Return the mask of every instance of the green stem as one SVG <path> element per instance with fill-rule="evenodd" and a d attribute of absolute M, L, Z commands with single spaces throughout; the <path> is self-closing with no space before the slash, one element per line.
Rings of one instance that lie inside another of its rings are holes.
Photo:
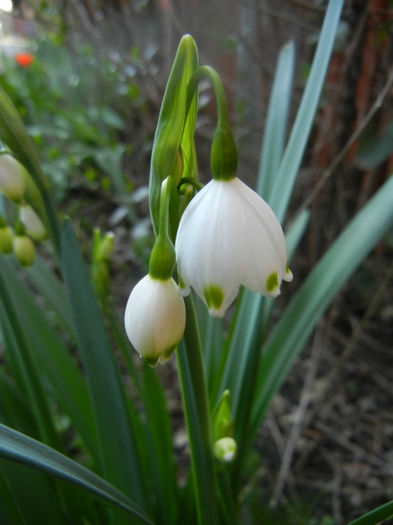
<path fill-rule="evenodd" d="M 202 351 L 194 304 L 191 296 L 187 296 L 185 300 L 187 320 L 186 328 L 181 348 L 177 350 L 177 360 L 191 453 L 193 480 L 197 504 L 198 524 L 211 525 L 218 523 L 218 514 L 216 497 L 214 464 L 212 452 L 212 444 L 209 406 L 204 366 L 202 358 Z"/>
<path fill-rule="evenodd" d="M 202 77 L 207 77 L 210 81 L 214 90 L 217 105 L 218 121 L 218 126 L 228 123 L 228 115 L 225 91 L 220 77 L 216 71 L 210 66 L 205 65 L 197 68 L 189 81 L 187 99 L 186 116 L 197 88 L 198 84 Z"/>

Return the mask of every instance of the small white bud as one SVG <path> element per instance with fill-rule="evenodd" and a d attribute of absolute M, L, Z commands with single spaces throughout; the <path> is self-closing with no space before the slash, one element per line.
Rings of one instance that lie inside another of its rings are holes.
<path fill-rule="evenodd" d="M 7 198 L 17 203 L 21 202 L 23 200 L 25 189 L 24 173 L 25 169 L 13 156 L 7 153 L 5 153 L 0 155 L 0 192 Z"/>

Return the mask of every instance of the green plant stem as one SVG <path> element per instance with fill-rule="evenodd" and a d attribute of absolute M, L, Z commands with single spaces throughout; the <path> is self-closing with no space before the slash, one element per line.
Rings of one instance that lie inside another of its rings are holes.
<path fill-rule="evenodd" d="M 198 524 L 203 525 L 218 524 L 218 514 L 216 497 L 214 464 L 212 452 L 212 438 L 207 388 L 199 332 L 194 305 L 192 297 L 188 295 L 185 299 L 187 322 L 182 346 L 177 351 L 177 360 L 191 453 L 193 480 L 197 504 Z"/>
<path fill-rule="evenodd" d="M 199 82 L 202 77 L 207 77 L 210 81 L 214 90 L 217 106 L 218 125 L 224 124 L 228 124 L 228 115 L 225 91 L 220 77 L 216 71 L 210 66 L 199 66 L 193 74 L 189 82 L 187 98 L 186 114 L 187 114 Z"/>

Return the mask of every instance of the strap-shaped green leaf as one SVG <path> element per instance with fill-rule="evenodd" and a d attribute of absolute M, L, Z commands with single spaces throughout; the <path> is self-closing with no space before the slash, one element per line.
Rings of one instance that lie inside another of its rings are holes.
<path fill-rule="evenodd" d="M 39 470 L 62 479 L 92 493 L 98 497 L 120 508 L 138 518 L 145 523 L 152 523 L 147 515 L 140 510 L 133 501 L 113 486 L 92 472 L 66 456 L 39 442 L 0 423 L 0 456 L 5 458 Z"/>
<path fill-rule="evenodd" d="M 349 224 L 318 263 L 289 304 L 284 313 L 267 340 L 262 352 L 258 374 L 256 394 L 252 416 L 250 437 L 254 436 L 272 398 L 285 378 L 289 369 L 310 335 L 318 321 L 334 297 L 362 260 L 393 224 L 393 177 L 392 175 L 368 203 Z"/>
<path fill-rule="evenodd" d="M 343 4 L 343 0 L 330 0 L 327 9 L 310 73 L 292 131 L 278 172 L 275 178 L 271 196 L 269 203 L 281 222 L 284 218 L 285 214 L 311 129 L 317 108 L 331 55 Z"/>
<path fill-rule="evenodd" d="M 283 153 L 287 123 L 288 113 L 293 75 L 295 56 L 295 50 L 293 42 L 289 42 L 280 52 L 275 74 L 269 105 L 265 131 L 261 151 L 257 187 L 257 192 L 267 201 L 269 201 L 271 192 L 279 167 Z"/>
<path fill-rule="evenodd" d="M 393 517 L 393 500 L 380 506 L 366 513 L 352 521 L 347 525 L 373 525 L 381 523 L 385 520 Z"/>
<path fill-rule="evenodd" d="M 130 421 L 124 389 L 115 359 L 114 350 L 109 340 L 100 310 L 89 280 L 70 221 L 66 221 L 61 236 L 62 269 L 70 301 L 71 309 L 79 348 L 83 362 L 93 411 L 101 459 L 100 468 L 106 479 L 127 493 L 131 492 L 140 506 L 146 505 L 143 479 L 136 438 Z"/>

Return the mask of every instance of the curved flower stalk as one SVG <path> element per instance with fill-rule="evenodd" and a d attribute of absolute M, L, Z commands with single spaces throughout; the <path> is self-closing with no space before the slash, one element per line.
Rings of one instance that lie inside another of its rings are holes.
<path fill-rule="evenodd" d="M 194 198 L 186 209 L 180 222 L 175 245 L 178 269 L 185 296 L 192 286 L 208 307 L 211 315 L 221 318 L 238 293 L 241 285 L 270 298 L 279 295 L 281 280 L 292 281 L 292 274 L 287 266 L 285 239 L 280 223 L 267 203 L 237 177 L 210 181 Z"/>
<path fill-rule="evenodd" d="M 155 366 L 159 359 L 162 364 L 169 358 L 180 341 L 184 333 L 186 316 L 184 301 L 180 294 L 175 281 L 171 278 L 163 280 L 146 275 L 132 290 L 127 303 L 125 313 L 125 327 L 128 338 L 136 350 L 150 365 Z"/>

